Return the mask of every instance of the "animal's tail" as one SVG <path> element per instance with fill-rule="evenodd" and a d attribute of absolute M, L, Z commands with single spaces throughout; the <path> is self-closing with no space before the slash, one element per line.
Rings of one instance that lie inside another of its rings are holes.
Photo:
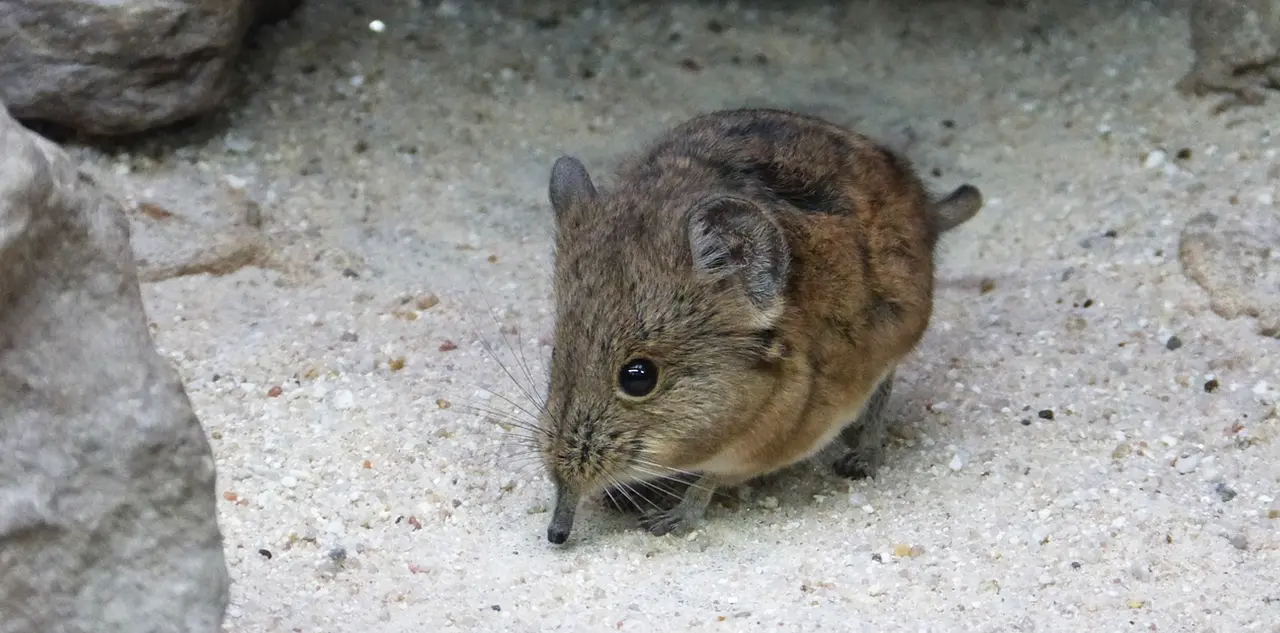
<path fill-rule="evenodd" d="M 975 187 L 967 183 L 958 187 L 946 196 L 932 203 L 930 210 L 935 234 L 940 234 L 950 230 L 972 218 L 982 208 L 984 201 L 981 192 Z"/>

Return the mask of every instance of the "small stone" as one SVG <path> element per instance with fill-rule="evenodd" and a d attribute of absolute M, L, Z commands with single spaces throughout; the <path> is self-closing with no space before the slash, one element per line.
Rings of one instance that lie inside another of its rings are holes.
<path fill-rule="evenodd" d="M 1053 420 L 1055 416 L 1053 409 L 1041 409 L 1037 414 L 1039 418 L 1047 420 Z"/>
<path fill-rule="evenodd" d="M 1143 163 L 1143 167 L 1147 169 L 1153 169 L 1161 166 L 1167 161 L 1167 154 L 1162 150 L 1157 149 L 1148 153 L 1144 159 Z"/>
<path fill-rule="evenodd" d="M 354 394 L 348 390 L 341 390 L 335 393 L 333 401 L 333 406 L 339 410 L 347 410 L 354 406 L 355 400 Z"/>
<path fill-rule="evenodd" d="M 952 471 L 959 471 L 965 467 L 965 461 L 959 453 L 954 454 L 949 463 L 948 466 Z"/>
<path fill-rule="evenodd" d="M 849 493 L 848 500 L 851 505 L 860 507 L 869 504 L 869 501 L 865 494 L 858 491 L 853 491 Z"/>
<path fill-rule="evenodd" d="M 379 33 L 384 33 L 386 26 L 382 21 L 378 20 L 374 20 L 369 23 L 369 28 L 372 32 Z"/>
<path fill-rule="evenodd" d="M 1171 351 L 1179 349 L 1184 344 L 1178 336 L 1174 335 L 1169 338 L 1166 342 L 1166 348 Z"/>
<path fill-rule="evenodd" d="M 253 141 L 232 135 L 227 135 L 224 139 L 224 147 L 230 152 L 238 154 L 245 154 L 253 150 L 254 146 Z"/>
<path fill-rule="evenodd" d="M 329 559 L 335 562 L 343 562 L 347 557 L 347 551 L 342 547 L 335 547 L 328 552 L 327 555 Z"/>
<path fill-rule="evenodd" d="M 1220 385 L 1219 381 L 1216 379 L 1210 379 L 1204 383 L 1203 387 L 1205 392 L 1212 393 L 1218 389 Z"/>
<path fill-rule="evenodd" d="M 457 349 L 457 344 L 450 340 L 444 340 L 439 346 L 439 351 L 444 352 L 452 351 Z"/>
<path fill-rule="evenodd" d="M 1179 474 L 1185 475 L 1195 471 L 1200 463 L 1202 457 L 1198 454 L 1191 454 L 1177 459 L 1175 463 L 1175 468 Z"/>
<path fill-rule="evenodd" d="M 1223 502 L 1228 502 L 1232 500 L 1237 496 L 1237 492 L 1235 490 L 1223 483 L 1219 483 L 1215 486 L 1214 490 Z"/>
<path fill-rule="evenodd" d="M 1242 551 L 1248 549 L 1248 542 L 1246 537 L 1242 534 L 1236 534 L 1228 538 L 1229 543 L 1235 548 Z"/>
<path fill-rule="evenodd" d="M 1041 525 L 1033 530 L 1032 537 L 1034 542 L 1042 545 L 1049 542 L 1052 531 L 1048 525 Z"/>
<path fill-rule="evenodd" d="M 282 390 L 281 386 L 277 385 L 270 388 L 267 393 L 267 396 L 273 398 L 280 396 L 282 394 Z"/>
<path fill-rule="evenodd" d="M 353 332 L 349 331 L 345 331 L 340 337 L 341 342 L 358 342 L 359 338 L 357 334 Z"/>

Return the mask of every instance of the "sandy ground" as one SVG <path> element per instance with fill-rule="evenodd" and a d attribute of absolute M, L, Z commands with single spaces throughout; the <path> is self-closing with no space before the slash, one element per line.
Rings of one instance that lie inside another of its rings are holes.
<path fill-rule="evenodd" d="M 1280 631 L 1280 450 L 1276 442 L 1280 343 L 1258 335 L 1250 319 L 1224 320 L 1209 310 L 1207 294 L 1184 275 L 1177 257 L 1179 230 L 1195 213 L 1276 214 L 1275 133 L 1280 103 L 1213 116 L 1214 99 L 1183 100 L 1171 88 L 1190 63 L 1184 3 L 953 2 L 744 3 L 524 3 L 310 1 L 291 21 L 260 33 L 246 66 L 251 88 L 220 119 L 125 148 L 75 151 L 133 197 L 160 181 L 241 186 L 260 206 L 278 266 L 171 279 L 143 287 L 158 345 L 181 371 L 217 456 L 221 521 L 234 583 L 228 632 L 467 631 Z M 551 488 L 508 430 L 473 407 L 518 413 L 543 383 L 550 315 L 548 173 L 555 156 L 570 151 L 603 178 L 616 158 L 659 129 L 702 110 L 759 103 L 815 111 L 901 146 L 939 188 L 972 181 L 986 192 L 988 207 L 945 242 L 934 325 L 900 373 L 890 410 L 901 423 L 887 466 L 875 481 L 849 484 L 821 458 L 712 508 L 707 522 L 689 538 L 654 538 L 598 503 L 585 508 L 567 547 L 545 542 Z"/>

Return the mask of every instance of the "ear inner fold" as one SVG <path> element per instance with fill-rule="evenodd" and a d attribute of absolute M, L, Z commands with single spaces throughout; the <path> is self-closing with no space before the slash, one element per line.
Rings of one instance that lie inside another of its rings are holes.
<path fill-rule="evenodd" d="M 699 204 L 690 215 L 688 234 L 695 271 L 714 279 L 735 277 L 752 305 L 761 312 L 772 313 L 779 306 L 790 267 L 790 250 L 781 227 L 763 208 L 747 200 L 731 196 L 720 196 Z"/>

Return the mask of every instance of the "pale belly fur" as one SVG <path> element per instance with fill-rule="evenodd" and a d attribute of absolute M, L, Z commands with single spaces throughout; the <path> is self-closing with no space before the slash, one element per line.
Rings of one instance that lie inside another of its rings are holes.
<path fill-rule="evenodd" d="M 811 438 L 807 444 L 796 444 L 799 448 L 783 459 L 767 465 L 761 464 L 747 453 L 753 446 L 749 443 L 735 443 L 711 458 L 690 469 L 692 471 L 732 477 L 753 477 L 763 475 L 786 467 L 814 456 L 827 446 L 849 425 L 856 421 L 877 389 L 873 388 L 860 398 L 830 415 L 822 433 Z M 882 373 L 873 385 L 877 386 L 894 370 L 893 365 Z"/>

